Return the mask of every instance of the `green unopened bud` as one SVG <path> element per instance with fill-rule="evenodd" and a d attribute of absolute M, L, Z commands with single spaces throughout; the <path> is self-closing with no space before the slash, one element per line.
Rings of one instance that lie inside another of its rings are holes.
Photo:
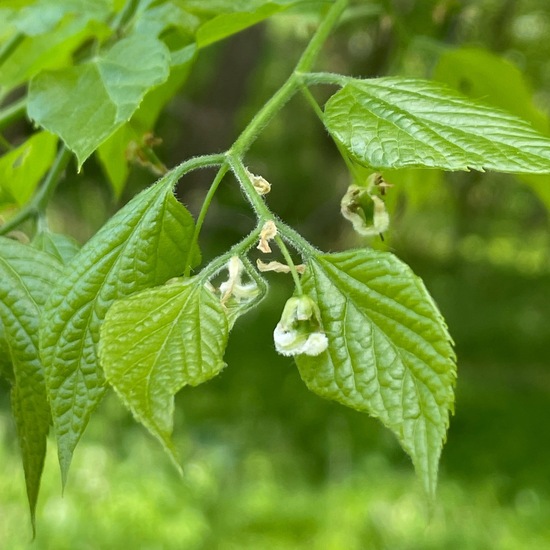
<path fill-rule="evenodd" d="M 303 354 L 314 356 L 318 355 L 327 349 L 328 341 L 322 327 L 319 309 L 316 303 L 308 296 L 291 297 L 286 303 L 281 318 L 274 331 L 274 341 L 277 352 L 287 356 Z"/>

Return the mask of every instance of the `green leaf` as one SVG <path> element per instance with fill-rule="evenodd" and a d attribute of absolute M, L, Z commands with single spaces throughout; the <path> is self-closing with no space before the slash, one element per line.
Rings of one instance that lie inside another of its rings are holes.
<path fill-rule="evenodd" d="M 203 48 L 254 25 L 276 13 L 283 10 L 284 6 L 275 3 L 267 2 L 262 5 L 253 11 L 248 11 L 232 13 L 226 13 L 218 15 L 204 23 L 198 30 L 196 34 L 196 39 L 198 48 Z"/>
<path fill-rule="evenodd" d="M 173 196 L 172 188 L 178 177 L 170 174 L 138 195 L 114 216 L 82 249 L 66 269 L 46 305 L 40 334 L 42 351 L 55 430 L 57 435 L 59 460 L 64 484 L 75 447 L 81 436 L 93 411 L 105 393 L 104 375 L 98 363 L 96 346 L 99 339 L 99 328 L 107 311 L 113 302 L 145 288 L 157 285 L 183 272 L 194 226 L 191 215 Z"/>
<path fill-rule="evenodd" d="M 125 185 L 129 172 L 128 164 L 132 156 L 128 154 L 134 146 L 138 148 L 143 141 L 143 136 L 152 131 L 162 109 L 187 79 L 193 63 L 196 51 L 196 46 L 192 45 L 185 48 L 179 53 L 180 64 L 172 67 L 168 80 L 148 93 L 131 120 L 122 126 L 117 131 L 98 147 L 97 154 L 107 176 L 116 197 L 120 197 Z"/>
<path fill-rule="evenodd" d="M 81 246 L 73 239 L 67 235 L 54 233 L 47 230 L 45 230 L 38 233 L 31 243 L 32 246 L 37 249 L 48 253 L 58 259 L 64 265 L 68 264 L 79 251 Z"/>
<path fill-rule="evenodd" d="M 106 140 L 97 149 L 96 154 L 107 177 L 115 197 L 120 198 L 125 186 L 130 172 L 129 165 L 129 153 L 134 143 L 137 148 L 146 131 L 138 131 L 135 127 L 136 125 L 133 119 L 119 128 Z"/>
<path fill-rule="evenodd" d="M 170 1 L 166 1 L 161 4 L 149 6 L 142 11 L 138 9 L 134 26 L 135 32 L 150 36 L 158 36 L 169 28 L 176 28 L 181 32 L 189 36 L 193 36 L 200 23 L 199 18 L 189 12 L 181 6 L 174 2 Z"/>
<path fill-rule="evenodd" d="M 4 330 L 0 316 L 0 376 L 7 380 L 12 381 L 13 379 L 13 371 L 9 349 Z"/>
<path fill-rule="evenodd" d="M 367 80 L 346 79 L 348 83 L 328 101 L 325 110 L 325 123 L 329 132 L 348 152 L 353 159 L 376 169 L 412 166 L 438 168 L 447 170 L 490 169 L 505 172 L 532 173 L 550 173 L 550 140 L 537 133 L 526 123 L 511 115 L 457 95 L 445 87 L 428 81 L 393 77 Z"/>
<path fill-rule="evenodd" d="M 88 21 L 77 18 L 64 20 L 61 24 L 48 33 L 25 38 L 22 42 L 0 66 L 0 97 L 17 87 L 23 84 L 43 70 L 59 69 L 73 64 L 73 53 L 87 40 L 95 39 L 100 41 L 107 37 L 112 32 L 107 25 L 93 21 Z"/>
<path fill-rule="evenodd" d="M 430 209 L 437 208 L 441 213 L 442 202 L 448 206 L 452 205 L 452 199 L 449 195 L 451 188 L 443 184 L 444 172 L 438 170 L 418 168 L 403 168 L 401 169 L 384 171 L 384 177 L 386 181 L 391 182 L 394 186 L 385 198 L 386 206 L 389 212 L 395 211 L 400 200 L 406 195 L 407 207 L 412 212 L 418 213 L 423 209 Z"/>
<path fill-rule="evenodd" d="M 88 63 L 54 72 L 42 72 L 29 83 L 28 113 L 38 124 L 59 136 L 76 155 L 80 166 L 99 145 L 130 119 L 149 90 L 165 81 L 169 74 L 170 53 L 164 44 L 155 38 L 141 35 L 132 35 L 117 42 L 108 52 Z"/>
<path fill-rule="evenodd" d="M 406 452 L 410 455 L 427 492 L 432 497 L 435 493 L 438 464 L 454 400 L 453 387 L 456 376 L 455 358 L 447 328 L 442 317 L 421 281 L 406 265 L 389 253 L 365 249 L 312 257 L 302 281 L 304 292 L 317 302 L 329 344 L 328 349 L 316 358 L 300 354 L 295 358 L 302 378 L 312 392 L 378 418 L 395 434 Z"/>
<path fill-rule="evenodd" d="M 212 17 L 222 14 L 241 12 L 253 12 L 263 7 L 263 6 L 272 4 L 286 6 L 301 3 L 307 3 L 309 0 L 209 0 L 207 3 L 202 0 L 186 0 L 185 5 L 187 10 Z"/>
<path fill-rule="evenodd" d="M 49 255 L 13 240 L 0 237 L 0 317 L 4 346 L 8 351 L 13 370 L 11 379 L 12 385 L 11 400 L 22 456 L 33 530 L 36 505 L 46 450 L 47 436 L 49 429 L 50 415 L 46 392 L 43 369 L 39 358 L 38 335 L 40 308 L 44 303 L 60 273 L 61 269 L 59 262 Z"/>
<path fill-rule="evenodd" d="M 539 131 L 543 133 L 548 132 L 548 120 L 546 115 L 536 107 L 533 101 L 533 93 L 524 76 L 518 68 L 507 59 L 498 56 L 484 49 L 471 47 L 446 50 L 440 57 L 433 73 L 433 79 L 451 86 L 471 98 L 482 98 L 487 102 L 505 110 L 529 122 Z"/>
<path fill-rule="evenodd" d="M 52 30 L 63 18 L 69 14 L 78 19 L 84 21 L 94 20 L 101 21 L 108 19 L 111 9 L 111 0 L 95 0 L 91 2 L 88 0 L 39 0 L 31 5 L 19 10 L 13 22 L 17 29 L 21 32 L 30 35 L 37 35 Z"/>
<path fill-rule="evenodd" d="M 88 0 L 39 0 L 39 1 L 18 11 L 17 15 L 11 21 L 20 32 L 29 35 L 36 35 L 43 34 L 55 28 L 66 15 L 71 14 L 79 19 L 84 24 L 90 20 L 102 20 L 106 19 L 110 12 L 111 2 L 108 0 L 95 0 L 92 2 Z"/>
<path fill-rule="evenodd" d="M 521 71 L 507 59 L 495 55 L 483 49 L 470 47 L 449 50 L 441 56 L 434 70 L 433 78 L 461 90 L 467 96 L 476 98 L 481 97 L 487 101 L 516 115 L 530 122 L 535 129 L 548 136 L 549 125 L 548 116 L 537 107 L 533 100 L 533 92 Z M 531 187 L 545 204 L 550 209 L 550 183 L 548 175 L 522 174 L 518 178 Z"/>
<path fill-rule="evenodd" d="M 56 153 L 57 137 L 47 132 L 40 132 L 35 134 L 21 145 L 0 157 L 0 203 L 15 203 L 22 206 L 29 200 L 38 184 L 52 163 Z"/>
<path fill-rule="evenodd" d="M 229 331 L 229 322 L 218 297 L 204 286 L 204 279 L 197 277 L 169 282 L 164 286 L 146 290 L 124 300 L 116 301 L 108 312 L 101 330 L 100 357 L 107 379 L 133 414 L 163 445 L 177 465 L 178 461 L 171 440 L 173 425 L 174 395 L 186 385 L 196 386 L 212 378 L 225 367 L 223 358 Z"/>

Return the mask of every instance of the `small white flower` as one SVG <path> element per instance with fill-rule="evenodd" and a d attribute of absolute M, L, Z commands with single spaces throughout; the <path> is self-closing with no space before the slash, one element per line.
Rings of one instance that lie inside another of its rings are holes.
<path fill-rule="evenodd" d="M 319 332 L 315 332 L 310 335 L 307 340 L 303 348 L 302 353 L 312 356 L 316 356 L 320 354 L 326 350 L 328 346 L 328 340 L 325 334 Z"/>
<path fill-rule="evenodd" d="M 325 334 L 320 332 L 314 332 L 307 335 L 301 335 L 295 330 L 287 330 L 278 322 L 274 332 L 274 340 L 276 351 L 282 355 L 289 356 L 304 354 L 312 356 L 317 356 L 327 349 L 328 345 L 328 340 Z"/>
<path fill-rule="evenodd" d="M 286 351 L 293 348 L 294 343 L 295 339 L 295 332 L 293 331 L 286 330 L 279 321 L 274 331 L 274 339 L 276 350 L 280 353 L 284 355 L 292 355 L 293 353 Z"/>
<path fill-rule="evenodd" d="M 274 341 L 277 352 L 286 356 L 291 356 L 303 354 L 317 356 L 328 348 L 328 340 L 322 329 L 319 309 L 316 303 L 308 296 L 291 297 L 285 305 L 281 319 L 274 331 Z"/>
<path fill-rule="evenodd" d="M 259 290 L 257 285 L 254 281 L 249 283 L 242 283 L 242 273 L 245 267 L 239 257 L 233 255 L 230 259 L 227 266 L 228 272 L 228 280 L 221 283 L 219 288 L 221 295 L 221 301 L 222 305 L 226 305 L 228 301 L 232 298 L 238 303 L 251 300 L 259 294 Z"/>

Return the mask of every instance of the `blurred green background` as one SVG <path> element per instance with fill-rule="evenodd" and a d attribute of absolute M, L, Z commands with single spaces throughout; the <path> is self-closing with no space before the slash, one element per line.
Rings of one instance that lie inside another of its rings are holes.
<path fill-rule="evenodd" d="M 184 480 L 179 478 L 157 444 L 131 418 L 112 394 L 105 400 L 77 450 L 66 493 L 62 496 L 52 437 L 37 514 L 38 534 L 32 546 L 23 480 L 5 386 L 0 395 L 0 548 L 70 549 L 127 548 L 152 549 L 488 549 L 550 549 L 550 239 L 548 229 L 550 178 L 520 179 L 500 174 L 450 174 L 413 170 L 385 174 L 393 185 L 387 201 L 393 222 L 385 241 L 358 241 L 339 214 L 339 201 L 350 181 L 344 163 L 304 99 L 296 97 L 262 135 L 246 160 L 252 170 L 271 181 L 270 207 L 314 243 L 328 252 L 352 246 L 373 246 L 394 252 L 421 275 L 447 320 L 460 358 L 456 406 L 441 464 L 438 502 L 429 510 L 408 459 L 391 434 L 370 418 L 314 396 L 306 390 L 291 359 L 276 356 L 270 336 L 293 286 L 283 275 L 271 275 L 269 299 L 235 326 L 226 355 L 228 368 L 206 385 L 182 391 L 178 397 L 175 437 L 184 461 Z M 550 102 L 550 14 L 547 0 L 391 0 L 358 3 L 326 47 L 320 68 L 365 77 L 398 74 L 439 79 L 479 99 L 514 111 L 547 135 Z M 291 13 L 249 30 L 202 53 L 181 94 L 170 104 L 156 131 L 165 140 L 157 153 L 170 166 L 191 155 L 226 150 L 256 110 L 287 76 L 317 20 L 306 13 Z M 90 160 L 80 177 L 69 173 L 51 208 L 51 225 L 84 241 L 117 209 L 100 168 Z M 255 219 L 230 179 L 220 189 L 206 223 L 201 242 L 205 261 L 226 249 L 252 227 Z M 212 173 L 205 171 L 182 180 L 178 189 L 181 199 L 196 215 Z M 132 172 L 123 202 L 154 178 L 138 166 Z M 321 102 L 330 90 L 314 91 Z"/>

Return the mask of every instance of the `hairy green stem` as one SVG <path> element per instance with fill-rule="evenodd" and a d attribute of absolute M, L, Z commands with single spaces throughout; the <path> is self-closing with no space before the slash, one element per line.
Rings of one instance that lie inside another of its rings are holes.
<path fill-rule="evenodd" d="M 294 236 L 285 225 L 274 219 L 275 217 L 257 192 L 249 178 L 241 159 L 250 147 L 260 132 L 300 88 L 305 89 L 305 80 L 318 80 L 324 83 L 328 80 L 329 73 L 318 73 L 317 77 L 311 77 L 308 73 L 313 65 L 324 43 L 348 4 L 348 0 L 337 0 L 331 7 L 300 58 L 293 72 L 286 81 L 255 116 L 226 154 L 227 161 L 238 179 L 245 194 L 259 218 L 259 228 L 268 220 L 273 220 L 277 228 L 283 229 L 287 239 L 299 247 L 304 255 L 312 252 L 312 247 L 301 237 L 295 240 Z M 280 236 L 276 235 L 275 240 L 290 269 L 298 293 L 302 294 L 301 282 L 292 258 L 284 241 Z M 317 114 L 323 116 L 318 105 L 309 92 L 305 97 L 311 101 Z M 330 74 L 330 83 L 337 83 L 341 85 L 342 80 Z"/>
<path fill-rule="evenodd" d="M 301 85 L 301 91 L 322 123 L 324 124 L 323 117 L 323 113 L 319 105 L 312 94 L 308 87 L 304 84 Z M 349 170 L 353 175 L 356 180 L 360 180 L 359 179 L 356 168 L 351 161 L 345 149 L 338 141 L 334 140 L 334 142 L 346 164 Z M 325 74 L 325 76 L 333 76 L 329 73 L 318 73 L 321 74 Z M 303 76 L 309 76 L 308 74 Z"/>
<path fill-rule="evenodd" d="M 318 84 L 333 85 L 343 87 L 351 80 L 351 77 L 334 73 L 326 72 L 299 72 L 301 73 L 296 73 L 303 85 L 320 85 Z"/>
<path fill-rule="evenodd" d="M 282 238 L 289 242 L 298 252 L 306 263 L 312 255 L 318 254 L 321 252 L 317 249 L 295 230 L 280 220 L 277 224 L 277 229 Z"/>
<path fill-rule="evenodd" d="M 45 209 L 58 184 L 63 173 L 71 157 L 71 152 L 63 145 L 59 151 L 55 160 L 38 191 L 30 202 L 24 207 L 12 218 L 6 223 L 0 227 L 0 235 L 6 234 L 25 221 L 32 218 L 37 218 Z"/>
<path fill-rule="evenodd" d="M 282 238 L 277 234 L 274 239 L 282 254 L 290 270 L 298 295 L 303 295 L 303 291 L 299 275 L 298 274 L 296 266 Z"/>
<path fill-rule="evenodd" d="M 307 86 L 303 85 L 300 89 L 310 104 L 320 120 L 323 124 L 323 113 L 320 107 Z M 346 164 L 349 170 L 354 176 L 357 180 L 357 172 L 346 151 L 343 146 L 334 139 L 334 142 Z"/>
<path fill-rule="evenodd" d="M 273 215 L 262 198 L 258 193 L 250 180 L 245 167 L 240 157 L 234 154 L 228 153 L 226 157 L 229 165 L 237 178 L 245 195 L 251 204 L 259 219 L 259 222 L 262 223 L 273 218 Z"/>
<path fill-rule="evenodd" d="M 243 239 L 232 247 L 225 253 L 212 260 L 198 275 L 205 282 L 212 277 L 224 267 L 229 261 L 232 256 L 240 256 L 247 253 L 250 248 L 258 241 L 261 230 L 261 226 L 257 226 Z"/>
<path fill-rule="evenodd" d="M 204 201 L 195 226 L 190 247 L 185 262 L 185 268 L 184 275 L 189 276 L 191 268 L 190 264 L 193 251 L 198 241 L 198 238 L 207 212 L 215 192 L 228 168 L 226 162 L 225 154 L 213 154 L 194 157 L 183 162 L 169 171 L 163 178 L 172 186 L 175 177 L 176 181 L 185 174 L 197 169 L 215 166 L 221 166 L 210 188 Z"/>
<path fill-rule="evenodd" d="M 168 171 L 166 175 L 162 178 L 172 182 L 173 178 L 179 179 L 185 174 L 201 168 L 205 168 L 222 165 L 225 161 L 225 154 L 213 154 L 211 155 L 202 155 L 188 159 Z"/>
<path fill-rule="evenodd" d="M 323 123 L 323 113 L 321 108 L 317 102 L 309 89 L 306 85 L 302 84 L 300 87 L 300 89 L 306 99 L 311 106 L 313 110 L 321 121 Z"/>
<path fill-rule="evenodd" d="M 229 153 L 242 158 L 261 131 L 292 97 L 300 86 L 305 73 L 310 70 L 329 34 L 348 4 L 348 0 L 337 0 L 332 6 L 318 28 L 299 60 L 294 71 L 279 89 L 267 102 L 254 117 L 232 146 Z"/>
<path fill-rule="evenodd" d="M 187 278 L 190 274 L 191 268 L 191 263 L 192 252 L 197 244 L 198 240 L 204 221 L 213 198 L 222 180 L 229 169 L 228 163 L 224 163 L 220 167 L 210 187 L 201 207 L 201 209 L 197 218 L 190 246 L 185 263 L 185 270 L 184 274 Z"/>
<path fill-rule="evenodd" d="M 235 142 L 226 155 L 235 166 L 235 159 L 241 159 L 257 137 L 259 133 L 282 108 L 296 92 L 298 88 L 303 87 L 305 81 L 311 80 L 313 84 L 316 79 L 324 83 L 330 78 L 332 84 L 336 80 L 341 83 L 343 77 L 329 73 L 308 73 L 316 59 L 324 43 L 348 4 L 348 0 L 337 0 L 331 7 L 312 38 L 299 60 L 294 71 L 287 80 L 254 117 Z M 271 214 L 263 202 L 259 200 L 256 192 L 250 183 L 251 192 L 245 190 L 254 208 L 259 207 L 258 214 L 265 213 Z M 249 182 L 242 166 L 242 175 L 238 177 L 241 182 Z"/>
<path fill-rule="evenodd" d="M 233 171 L 237 177 L 245 194 L 251 203 L 259 219 L 259 227 L 263 226 L 266 221 L 273 221 L 277 227 L 279 222 L 275 218 L 275 217 L 256 190 L 253 185 L 240 158 L 234 156 L 228 155 L 228 161 Z M 283 240 L 277 234 L 274 239 L 281 251 L 290 269 L 296 287 L 299 294 L 303 294 L 299 276 L 291 256 Z"/>
<path fill-rule="evenodd" d="M 348 4 L 348 0 L 337 0 L 331 7 L 315 33 L 301 57 L 296 67 L 295 72 L 305 72 L 310 71 L 323 45 L 346 8 Z"/>
<path fill-rule="evenodd" d="M 292 97 L 296 93 L 297 87 L 297 80 L 293 73 L 282 86 L 268 101 L 260 111 L 256 114 L 252 120 L 234 143 L 230 150 L 231 154 L 241 157 L 246 153 L 261 131 Z"/>

